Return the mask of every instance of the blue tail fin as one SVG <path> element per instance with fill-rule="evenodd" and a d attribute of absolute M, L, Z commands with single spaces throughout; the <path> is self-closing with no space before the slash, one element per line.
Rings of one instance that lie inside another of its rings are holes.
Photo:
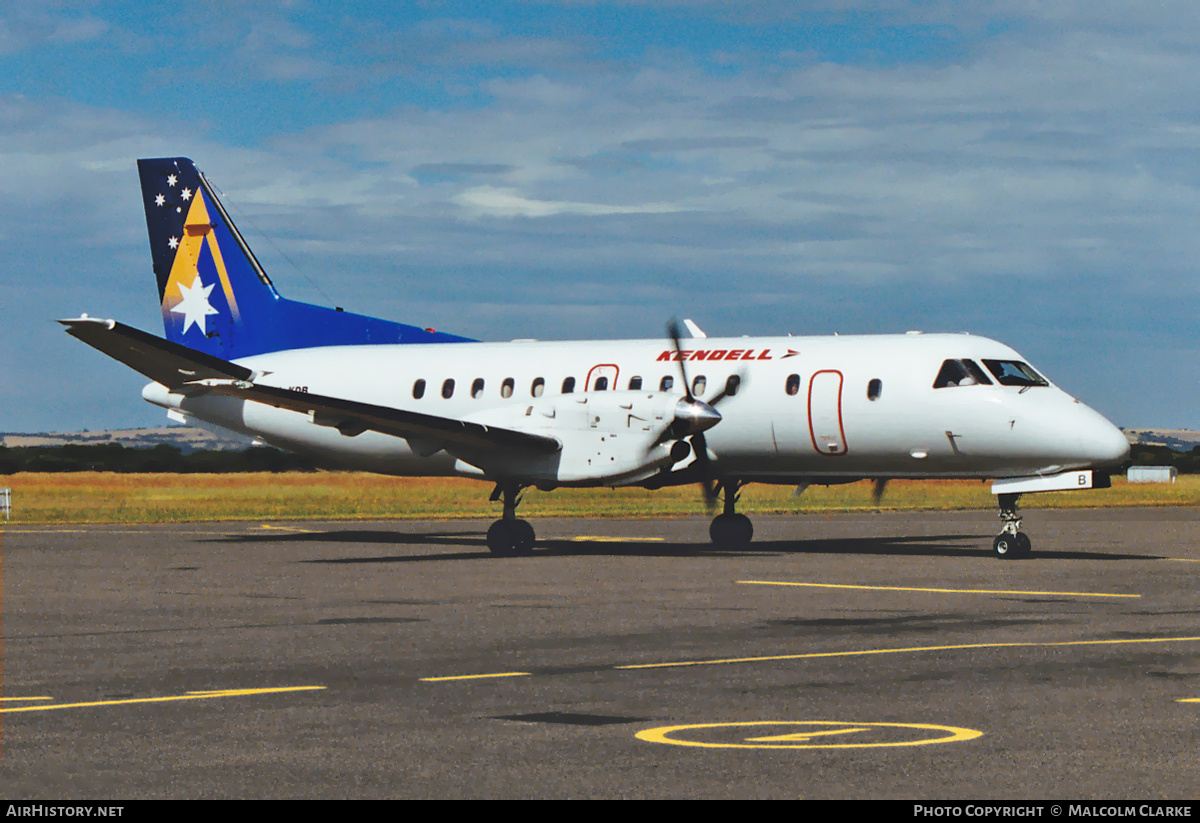
<path fill-rule="evenodd" d="M 228 360 L 263 352 L 334 345 L 459 342 L 466 338 L 281 298 L 202 174 L 188 158 L 139 159 L 138 164 L 153 260 L 167 340 Z"/>

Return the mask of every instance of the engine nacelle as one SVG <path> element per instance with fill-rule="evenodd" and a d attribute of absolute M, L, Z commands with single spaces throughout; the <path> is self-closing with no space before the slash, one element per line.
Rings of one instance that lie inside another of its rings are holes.
<path fill-rule="evenodd" d="M 561 444 L 560 452 L 550 455 L 453 450 L 460 461 L 456 468 L 464 473 L 497 479 L 510 478 L 561 485 L 627 484 L 641 481 L 678 462 L 683 450 L 674 446 L 679 437 L 712 427 L 721 417 L 713 408 L 699 401 L 688 401 L 674 393 L 613 391 L 580 393 L 539 398 L 527 403 L 484 411 L 465 419 L 469 421 L 555 437 Z"/>

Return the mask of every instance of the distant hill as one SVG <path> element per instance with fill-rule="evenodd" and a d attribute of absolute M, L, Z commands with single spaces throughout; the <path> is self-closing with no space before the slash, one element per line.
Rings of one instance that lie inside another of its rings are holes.
<path fill-rule="evenodd" d="M 1151 446 L 1164 446 L 1176 451 L 1189 451 L 1200 445 L 1200 431 L 1181 429 L 1174 430 L 1160 429 L 1137 429 L 1127 428 L 1123 430 L 1131 444 Z"/>
<path fill-rule="evenodd" d="M 70 433 L 0 433 L 0 446 L 14 448 L 72 445 L 97 445 L 116 444 L 129 448 L 149 448 L 160 445 L 174 446 L 186 455 L 197 450 L 244 450 L 253 444 L 252 439 L 231 432 L 215 431 L 189 426 L 167 426 L 169 427 Z"/>

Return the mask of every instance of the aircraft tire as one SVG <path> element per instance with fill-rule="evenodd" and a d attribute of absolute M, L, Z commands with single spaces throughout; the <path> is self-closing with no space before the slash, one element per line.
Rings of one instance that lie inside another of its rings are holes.
<path fill-rule="evenodd" d="M 497 520 L 489 527 L 486 540 L 489 550 L 497 556 L 508 557 L 529 555 L 532 551 L 536 538 L 534 530 L 528 522 L 523 520 Z"/>
<path fill-rule="evenodd" d="M 710 526 L 710 538 L 718 548 L 734 550 L 743 549 L 749 546 L 753 538 L 753 524 L 746 515 L 738 513 L 732 514 L 721 514 L 714 518 Z"/>
<path fill-rule="evenodd" d="M 518 550 L 518 554 L 526 555 L 531 553 L 536 541 L 536 534 L 532 526 L 527 521 L 518 519 L 513 522 Z"/>
<path fill-rule="evenodd" d="M 1014 559 L 1022 556 L 1021 545 L 1020 539 L 1006 532 L 999 535 L 993 540 L 993 552 L 998 558 L 1005 559 Z"/>

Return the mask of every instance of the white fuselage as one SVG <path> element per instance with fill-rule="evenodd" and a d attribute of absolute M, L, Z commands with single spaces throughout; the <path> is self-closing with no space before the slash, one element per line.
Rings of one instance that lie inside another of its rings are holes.
<path fill-rule="evenodd" d="M 721 474 L 752 482 L 802 482 L 871 477 L 1008 477 L 1046 474 L 1119 462 L 1128 451 L 1124 435 L 1097 413 L 1053 385 L 1020 386 L 976 383 L 933 388 L 940 369 L 947 359 L 1022 361 L 1014 350 L 996 341 L 964 334 L 908 335 L 682 339 L 683 367 L 702 401 L 721 395 L 731 377 L 741 378 L 737 391 L 716 403 L 722 420 L 705 434 L 708 450 Z M 629 408 L 600 392 L 627 392 L 633 403 L 684 395 L 678 355 L 667 340 L 477 343 L 310 348 L 263 354 L 236 361 L 258 372 L 254 382 L 446 418 L 461 419 L 560 436 L 572 412 L 590 397 L 608 402 L 611 409 Z M 258 437 L 267 443 L 355 468 L 400 475 L 494 476 L 444 452 L 371 430 L 349 435 L 302 413 L 228 397 L 174 394 L 155 382 L 144 390 L 146 400 L 201 420 Z M 645 479 L 631 473 L 625 478 L 572 479 L 574 485 L 618 485 Z M 564 382 L 573 379 L 573 391 L 564 392 Z M 662 390 L 664 377 L 674 384 Z"/>

